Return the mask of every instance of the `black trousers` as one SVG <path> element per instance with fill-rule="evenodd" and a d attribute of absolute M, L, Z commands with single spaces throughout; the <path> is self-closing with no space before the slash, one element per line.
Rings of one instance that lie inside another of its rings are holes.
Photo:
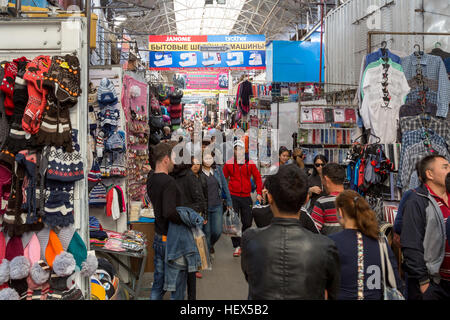
<path fill-rule="evenodd" d="M 232 200 L 233 208 L 240 216 L 242 224 L 242 232 L 251 227 L 253 218 L 252 215 L 252 207 L 253 203 L 251 197 L 240 197 L 231 195 Z M 241 237 L 232 237 L 233 248 L 241 247 Z"/>
<path fill-rule="evenodd" d="M 437 284 L 432 281 L 430 282 L 429 287 L 423 294 L 420 290 L 420 286 L 418 280 L 410 278 L 407 278 L 408 284 L 407 283 L 408 291 L 408 300 L 450 300 L 450 281 L 442 280 Z"/>
<path fill-rule="evenodd" d="M 190 300 L 196 300 L 196 272 L 189 272 L 187 278 L 187 299 Z"/>

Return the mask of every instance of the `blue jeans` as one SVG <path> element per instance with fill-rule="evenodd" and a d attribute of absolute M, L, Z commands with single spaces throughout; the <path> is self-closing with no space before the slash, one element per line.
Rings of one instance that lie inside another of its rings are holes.
<path fill-rule="evenodd" d="M 165 293 L 164 286 L 164 276 L 166 267 L 165 262 L 166 242 L 162 242 L 162 236 L 155 233 L 154 239 L 153 248 L 155 252 L 154 257 L 154 280 L 153 285 L 151 291 L 151 300 L 162 300 Z M 182 270 L 184 271 L 180 271 L 177 280 L 176 291 L 171 293 L 171 300 L 184 300 L 187 282 L 187 271 Z"/>
<path fill-rule="evenodd" d="M 220 203 L 220 205 L 208 208 L 208 219 L 207 224 L 203 226 L 203 230 L 205 234 L 207 241 L 208 247 L 210 250 L 218 240 L 222 234 L 223 222 L 223 207 Z"/>

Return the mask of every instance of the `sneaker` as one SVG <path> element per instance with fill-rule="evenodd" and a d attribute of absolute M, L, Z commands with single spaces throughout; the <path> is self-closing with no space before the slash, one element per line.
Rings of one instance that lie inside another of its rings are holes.
<path fill-rule="evenodd" d="M 234 252 L 233 255 L 235 257 L 240 257 L 241 253 L 241 248 L 239 247 L 237 247 Z"/>
<path fill-rule="evenodd" d="M 196 272 L 196 278 L 202 279 L 200 278 L 202 278 L 202 274 L 200 272 Z"/>

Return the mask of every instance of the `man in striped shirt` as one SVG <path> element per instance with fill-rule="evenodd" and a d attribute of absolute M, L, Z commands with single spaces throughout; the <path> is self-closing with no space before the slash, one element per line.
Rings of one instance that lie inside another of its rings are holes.
<path fill-rule="evenodd" d="M 311 215 L 317 227 L 321 234 L 328 235 L 341 231 L 342 227 L 339 223 L 336 213 L 335 199 L 344 189 L 344 183 L 346 175 L 344 168 L 338 164 L 334 163 L 328 163 L 323 169 L 323 185 L 328 195 L 319 198 L 316 202 Z"/>

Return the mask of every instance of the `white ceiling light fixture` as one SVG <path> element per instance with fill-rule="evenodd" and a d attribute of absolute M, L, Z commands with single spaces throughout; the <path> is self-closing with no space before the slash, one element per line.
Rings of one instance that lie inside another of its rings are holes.
<path fill-rule="evenodd" d="M 233 28 L 243 6 L 246 0 L 236 0 L 220 1 L 225 3 L 219 6 L 219 3 L 206 6 L 205 4 L 205 0 L 174 0 L 173 2 L 178 35 L 228 35 Z"/>

